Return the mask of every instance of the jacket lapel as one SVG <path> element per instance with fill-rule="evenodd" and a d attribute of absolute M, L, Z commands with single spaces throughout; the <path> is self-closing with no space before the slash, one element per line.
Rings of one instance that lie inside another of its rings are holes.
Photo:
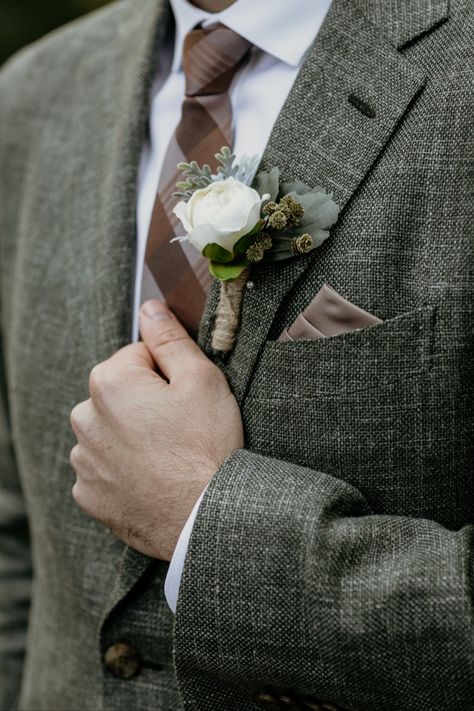
<path fill-rule="evenodd" d="M 354 4 L 365 17 L 378 28 L 381 33 L 396 47 L 401 48 L 413 41 L 420 35 L 426 33 L 435 28 L 449 18 L 449 0 L 399 0 L 395 2 L 384 0 L 353 0 Z"/>
<path fill-rule="evenodd" d="M 342 210 L 346 209 L 358 187 L 382 151 L 389 138 L 425 83 L 425 75 L 399 54 L 387 36 L 387 27 L 382 31 L 360 10 L 356 1 L 334 0 L 330 10 L 312 48 L 309 53 L 275 125 L 261 162 L 262 169 L 279 166 L 284 180 L 300 179 L 314 186 L 318 185 L 331 192 Z M 235 348 L 229 361 L 228 374 L 237 399 L 242 400 L 251 374 L 280 302 L 318 257 L 317 250 L 313 255 L 254 269 L 252 273 L 253 289 L 245 291 L 240 330 Z M 201 346 L 210 354 L 210 343 L 220 284 L 214 282 L 203 321 L 200 337 Z M 395 36 L 407 38 L 407 28 L 399 24 Z M 337 239 L 337 225 L 328 239 Z M 382 2 L 371 2 L 371 6 L 382 7 Z M 424 27 L 418 20 L 416 33 Z M 427 18 L 430 23 L 433 18 L 432 12 Z"/>

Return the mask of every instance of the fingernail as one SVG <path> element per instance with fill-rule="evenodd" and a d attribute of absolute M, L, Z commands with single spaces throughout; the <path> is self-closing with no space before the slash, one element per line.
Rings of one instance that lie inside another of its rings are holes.
<path fill-rule="evenodd" d="M 163 303 L 158 300 L 149 300 L 143 304 L 141 309 L 144 315 L 151 319 L 156 320 L 162 320 L 171 318 L 171 314 L 167 308 Z"/>

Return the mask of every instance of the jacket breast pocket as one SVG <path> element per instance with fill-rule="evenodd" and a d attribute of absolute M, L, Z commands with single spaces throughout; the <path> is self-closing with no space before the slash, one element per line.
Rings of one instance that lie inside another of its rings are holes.
<path fill-rule="evenodd" d="M 425 495 L 434 477 L 433 461 L 438 457 L 437 436 L 433 436 L 433 418 L 436 399 L 431 395 L 436 382 L 431 368 L 435 307 L 423 307 L 360 330 L 311 341 L 268 341 L 264 347 L 242 409 L 247 440 L 245 446 L 254 451 L 330 474 L 356 486 L 367 498 L 374 511 L 420 515 L 425 515 Z M 417 496 L 412 495 L 415 480 L 419 483 Z"/>
<path fill-rule="evenodd" d="M 290 341 L 270 341 L 265 344 L 254 375 L 249 393 L 250 398 L 276 399 L 293 398 L 311 399 L 329 395 L 335 397 L 353 392 L 381 387 L 394 381 L 405 380 L 430 368 L 435 307 L 425 306 L 400 315 L 376 325 L 331 337 L 314 340 Z"/>

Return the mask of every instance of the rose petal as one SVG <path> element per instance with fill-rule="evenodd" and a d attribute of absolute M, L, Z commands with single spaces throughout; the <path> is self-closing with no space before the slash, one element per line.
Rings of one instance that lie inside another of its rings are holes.
<path fill-rule="evenodd" d="M 228 233 L 219 231 L 212 225 L 208 223 L 208 224 L 199 225 L 188 234 L 188 240 L 193 246 L 201 252 L 209 244 L 216 243 L 231 252 L 235 241 Z"/>
<path fill-rule="evenodd" d="M 174 212 L 188 231 L 188 241 L 201 252 L 208 244 L 215 243 L 232 253 L 235 244 L 242 236 L 250 232 L 260 220 L 261 206 L 262 202 L 270 197 L 268 193 L 261 197 L 256 190 L 232 178 L 213 183 L 205 188 L 195 191 L 187 204 L 183 201 L 175 207 Z"/>
<path fill-rule="evenodd" d="M 240 237 L 248 233 L 256 225 L 260 218 L 261 205 L 264 200 L 269 198 L 269 194 L 265 194 L 261 199 L 257 192 L 257 198 L 254 203 L 250 204 L 247 208 L 244 219 L 239 219 L 238 223 L 227 223 L 227 222 L 216 225 L 221 232 L 240 232 Z"/>
<path fill-rule="evenodd" d="M 173 210 L 173 212 L 176 216 L 181 222 L 186 232 L 190 232 L 192 230 L 192 226 L 188 219 L 188 214 L 187 216 L 188 209 L 188 205 L 185 201 L 181 201 L 176 204 Z"/>

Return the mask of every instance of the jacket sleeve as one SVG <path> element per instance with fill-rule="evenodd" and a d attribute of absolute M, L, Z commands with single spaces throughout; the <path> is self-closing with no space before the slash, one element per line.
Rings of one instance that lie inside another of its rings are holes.
<path fill-rule="evenodd" d="M 347 483 L 332 476 L 240 449 L 225 462 L 210 484 L 197 515 L 190 542 L 178 602 L 175 632 L 175 658 L 180 688 L 186 710 L 208 708 L 206 700 L 212 698 L 215 709 L 238 710 L 256 709 L 255 699 L 267 700 L 271 709 L 285 708 L 284 699 L 301 699 L 293 708 L 318 708 L 317 703 L 333 704 L 327 707 L 366 711 L 432 711 L 436 708 L 451 710 L 474 708 L 473 525 L 454 531 L 426 519 L 373 514 L 361 493 Z"/>
<path fill-rule="evenodd" d="M 9 711 L 15 709 L 21 681 L 30 599 L 32 572 L 31 566 L 28 524 L 22 492 L 16 468 L 12 441 L 8 418 L 8 406 L 2 346 L 0 341 L 0 707 L 1 711 Z"/>

